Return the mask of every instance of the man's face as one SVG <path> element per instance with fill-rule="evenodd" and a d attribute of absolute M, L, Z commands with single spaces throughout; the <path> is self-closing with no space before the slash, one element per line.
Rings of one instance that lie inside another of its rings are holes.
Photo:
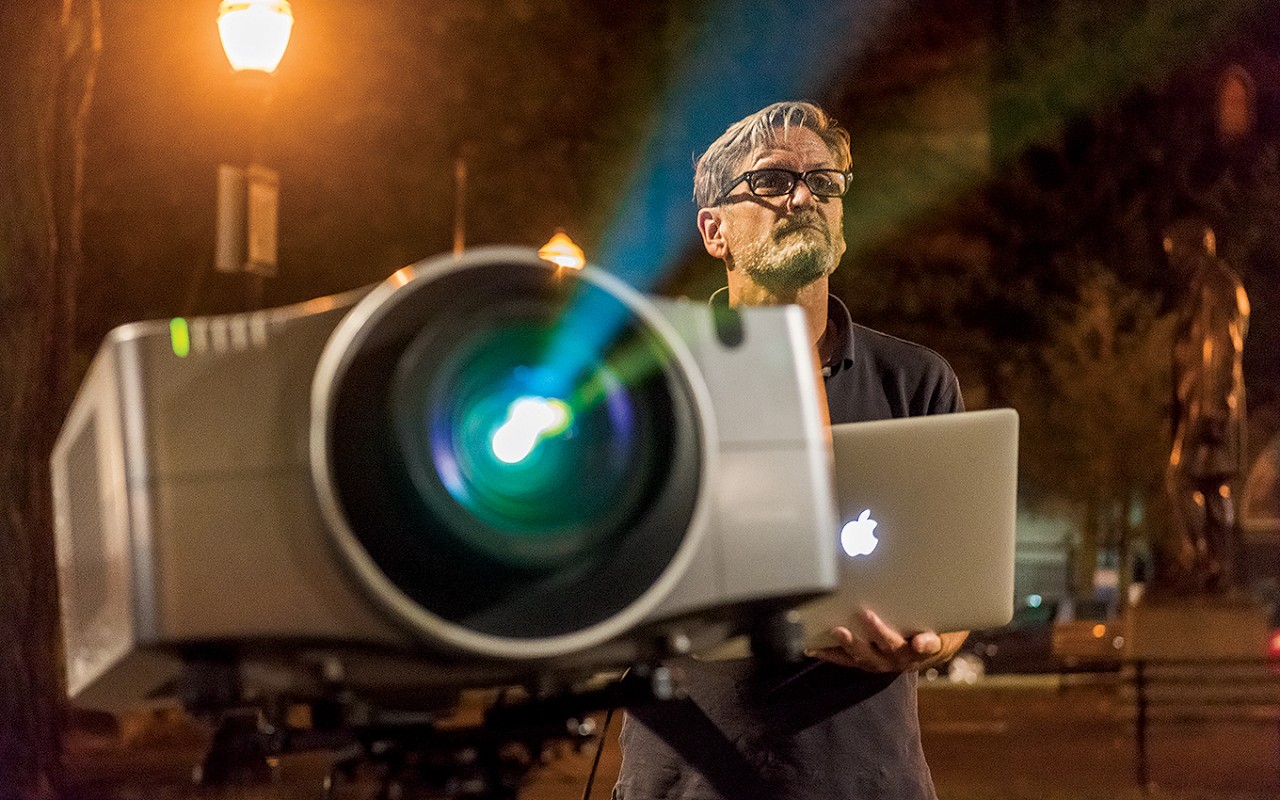
<path fill-rule="evenodd" d="M 721 234 L 733 268 L 741 270 L 757 284 L 781 292 L 794 291 L 832 273 L 845 249 L 842 225 L 842 200 L 815 196 L 803 181 L 798 181 L 790 194 L 774 197 L 757 197 L 751 194 L 746 180 L 731 189 L 724 203 L 718 207 Z M 771 167 L 783 168 L 797 172 L 837 168 L 829 150 L 817 134 L 806 128 L 789 129 L 786 139 L 774 147 L 758 151 L 744 159 L 734 174 Z"/>

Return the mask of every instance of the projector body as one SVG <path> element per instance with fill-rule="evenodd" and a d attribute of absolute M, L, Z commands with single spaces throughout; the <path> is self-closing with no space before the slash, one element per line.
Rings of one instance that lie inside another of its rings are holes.
<path fill-rule="evenodd" d="M 704 304 L 646 298 L 591 268 L 573 280 L 613 299 L 667 356 L 663 369 L 691 400 L 683 422 L 688 462 L 677 485 L 654 484 L 689 495 L 670 546 L 642 588 L 586 614 L 581 627 L 562 619 L 541 633 L 523 634 L 520 615 L 557 576 L 511 569 L 521 588 L 486 605 L 490 616 L 434 612 L 397 585 L 363 549 L 359 510 L 336 482 L 334 453 L 353 446 L 347 430 L 326 418 L 344 412 L 333 398 L 350 353 L 379 346 L 380 325 L 404 298 L 446 286 L 449 293 L 508 291 L 507 274 L 538 287 L 568 280 L 525 250 L 493 248 L 417 264 L 376 287 L 257 313 L 125 325 L 110 332 L 90 368 L 52 455 L 58 562 L 69 694 L 83 705 L 114 709 L 174 691 L 184 665 L 210 654 L 233 659 L 245 691 L 305 695 L 337 684 L 400 704 L 433 691 L 581 677 L 664 655 L 671 641 L 695 649 L 720 644 L 764 610 L 788 607 L 835 588 L 836 526 L 827 440 L 802 313 L 796 308 L 746 309 L 725 327 Z M 565 599 L 549 608 L 594 608 L 617 582 L 588 576 L 566 560 Z M 643 508 L 593 560 L 626 571 L 631 554 L 652 550 L 626 526 L 647 524 Z M 423 530 L 424 559 L 431 558 L 431 530 Z M 591 483 L 592 475 L 564 475 L 563 481 Z"/>

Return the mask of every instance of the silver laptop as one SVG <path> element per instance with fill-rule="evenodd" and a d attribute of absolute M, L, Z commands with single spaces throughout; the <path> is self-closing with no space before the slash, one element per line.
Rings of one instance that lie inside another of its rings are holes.
<path fill-rule="evenodd" d="M 836 592 L 799 608 L 810 647 L 830 643 L 828 631 L 836 625 L 850 626 L 858 608 L 867 607 L 903 632 L 973 630 L 1008 624 L 1013 612 L 1018 417 L 1014 409 L 997 409 L 901 419 L 832 425 L 835 488 L 840 519 L 840 577 Z"/>

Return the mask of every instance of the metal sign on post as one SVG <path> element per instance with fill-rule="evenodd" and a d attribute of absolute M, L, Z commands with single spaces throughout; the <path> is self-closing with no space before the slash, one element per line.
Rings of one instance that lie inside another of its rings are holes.
<path fill-rule="evenodd" d="M 246 251 L 245 242 L 245 176 L 242 168 L 226 164 L 219 164 L 217 176 L 217 210 L 215 267 L 219 272 L 236 273 L 243 269 Z"/>
<path fill-rule="evenodd" d="M 232 273 L 241 272 L 267 278 L 276 277 L 278 260 L 278 217 L 279 175 L 277 171 L 260 165 L 250 165 L 247 169 L 222 163 L 218 169 L 217 235 L 216 240 L 215 267 L 220 272 Z"/>
<path fill-rule="evenodd" d="M 268 278 L 275 278 L 277 271 L 277 241 L 278 219 L 279 177 L 278 171 L 259 165 L 250 165 L 246 171 L 247 195 L 247 256 L 244 266 L 245 271 Z"/>

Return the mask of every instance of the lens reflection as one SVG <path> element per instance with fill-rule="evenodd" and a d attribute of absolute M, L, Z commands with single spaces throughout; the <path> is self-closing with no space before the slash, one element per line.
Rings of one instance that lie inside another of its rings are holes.
<path fill-rule="evenodd" d="M 557 569 L 600 547 L 619 532 L 616 502 L 650 465 L 642 458 L 636 437 L 636 405 L 633 394 L 608 359 L 577 378 L 564 399 L 544 393 L 554 380 L 542 364 L 553 329 L 548 322 L 524 319 L 485 329 L 456 343 L 449 357 L 440 360 L 438 343 L 410 348 L 397 371 L 396 418 L 401 420 L 399 437 L 419 496 L 436 517 L 453 522 L 448 527 L 459 542 L 505 567 L 528 569 Z"/>
<path fill-rule="evenodd" d="M 568 428 L 571 418 L 568 407 L 564 402 L 554 398 L 524 396 L 513 402 L 508 409 L 507 418 L 494 432 L 490 441 L 494 455 L 504 463 L 515 464 L 525 460 L 543 438 L 560 434 Z"/>

